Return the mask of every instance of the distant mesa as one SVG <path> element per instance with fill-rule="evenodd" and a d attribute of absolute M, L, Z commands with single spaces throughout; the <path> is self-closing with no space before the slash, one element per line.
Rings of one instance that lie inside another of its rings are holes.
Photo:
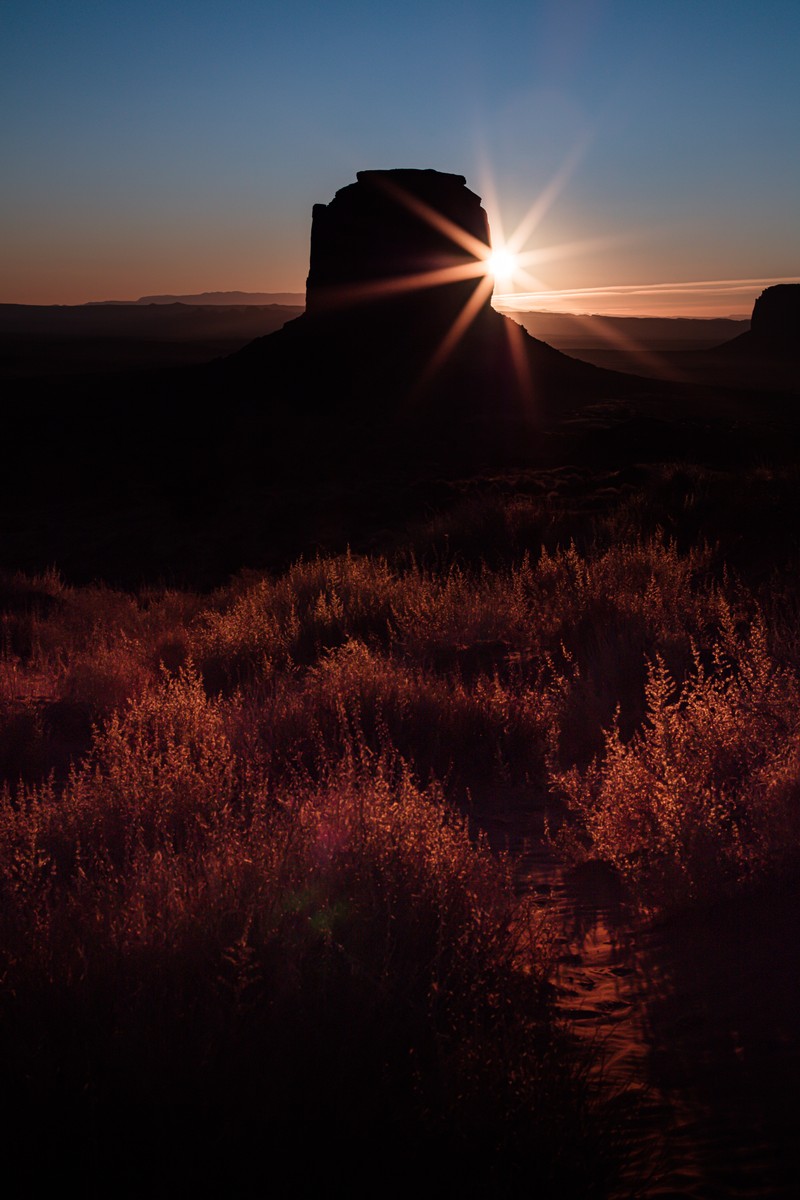
<path fill-rule="evenodd" d="M 85 307 L 116 306 L 125 306 L 129 305 L 144 306 L 158 305 L 163 306 L 179 304 L 195 306 L 266 306 L 270 305 L 289 306 L 301 306 L 304 302 L 304 294 L 297 292 L 257 293 L 237 291 L 215 291 L 196 294 L 168 294 L 144 296 L 136 300 L 107 300 L 88 303 Z"/>
<path fill-rule="evenodd" d="M 735 361 L 738 369 L 744 369 L 749 362 L 751 372 L 769 367 L 772 373 L 769 377 L 771 386 L 796 389 L 798 381 L 797 371 L 800 364 L 800 283 L 772 285 L 763 291 L 755 302 L 748 331 L 717 348 L 725 359 Z M 753 378 L 752 382 L 765 386 L 763 373 L 758 379 Z M 746 372 L 742 378 L 750 378 Z"/>
<path fill-rule="evenodd" d="M 780 284 L 769 287 L 756 299 L 751 319 L 751 340 L 764 346 L 784 351 L 792 351 L 800 356 L 800 284 Z"/>

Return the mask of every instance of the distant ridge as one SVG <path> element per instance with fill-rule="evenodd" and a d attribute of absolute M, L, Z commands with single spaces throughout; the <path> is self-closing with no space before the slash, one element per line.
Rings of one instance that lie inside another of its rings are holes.
<path fill-rule="evenodd" d="M 172 294 L 144 296 L 134 301 L 126 300 L 109 300 L 89 302 L 86 307 L 104 305 L 162 305 L 179 303 L 200 306 L 238 306 L 242 305 L 261 306 L 273 304 L 284 306 L 305 305 L 305 292 L 253 293 L 238 291 L 215 291 L 197 294 L 177 295 Z"/>
<path fill-rule="evenodd" d="M 633 351 L 642 348 L 649 350 L 674 350 L 710 348 L 749 330 L 750 319 L 646 316 L 612 316 L 601 314 L 580 315 L 544 310 L 516 310 L 499 304 L 497 309 L 519 323 L 532 335 L 561 350 L 599 348 L 612 348 Z"/>

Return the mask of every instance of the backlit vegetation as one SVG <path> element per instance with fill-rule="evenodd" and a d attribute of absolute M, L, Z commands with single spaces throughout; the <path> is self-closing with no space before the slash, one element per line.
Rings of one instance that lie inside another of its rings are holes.
<path fill-rule="evenodd" d="M 348 555 L 299 563 L 279 578 L 243 575 L 212 595 L 69 588 L 55 576 L 4 579 L 0 672 L 0 980 L 5 1100 L 21 1147 L 43 1112 L 60 1133 L 50 1140 L 55 1161 L 74 1152 L 76 1130 L 97 1127 L 106 1157 L 127 1145 L 184 1147 L 199 1175 L 252 1170 L 248 1147 L 269 1143 L 273 1155 L 312 1129 L 328 1150 L 365 1141 L 403 1158 L 411 1178 L 417 1157 L 435 1145 L 443 1173 L 457 1160 L 468 1176 L 493 1163 L 484 1185 L 501 1196 L 533 1172 L 545 1194 L 604 1194 L 606 1143 L 586 1130 L 600 1120 L 580 1064 L 555 1022 L 549 985 L 554 950 L 548 924 L 514 888 L 513 864 L 492 854 L 480 831 L 482 815 L 546 807 L 572 854 L 601 856 L 617 868 L 647 904 L 695 901 L 795 866 L 799 842 L 798 656 L 779 597 L 768 605 L 714 569 L 713 554 L 655 537 L 602 546 L 523 552 L 503 566 Z"/>

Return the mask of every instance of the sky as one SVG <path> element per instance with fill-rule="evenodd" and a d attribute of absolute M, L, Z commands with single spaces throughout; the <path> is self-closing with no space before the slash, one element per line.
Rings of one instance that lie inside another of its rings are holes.
<path fill-rule="evenodd" d="M 495 243 L 510 238 L 523 222 L 525 271 L 497 288 L 520 293 L 510 304 L 570 311 L 746 316 L 765 282 L 800 278 L 800 4 L 792 0 L 505 0 L 226 0 L 0 0 L 0 302 L 47 304 L 219 290 L 305 291 L 312 204 L 327 201 L 362 169 L 422 166 L 462 174 L 486 204 Z"/>

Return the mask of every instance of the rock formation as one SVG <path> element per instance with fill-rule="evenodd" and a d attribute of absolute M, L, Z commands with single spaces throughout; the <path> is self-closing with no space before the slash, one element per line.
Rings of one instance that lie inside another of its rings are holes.
<path fill-rule="evenodd" d="M 751 320 L 751 329 L 752 341 L 762 347 L 782 351 L 792 351 L 800 357 L 800 284 L 781 284 L 772 286 L 764 290 L 755 302 Z"/>
<path fill-rule="evenodd" d="M 243 350 L 236 358 L 240 379 L 226 381 L 226 388 L 260 397 L 264 413 L 283 412 L 280 438 L 298 417 L 327 424 L 326 437 L 370 447 L 404 446 L 408 452 L 483 459 L 524 456 L 544 424 L 581 403 L 625 392 L 625 378 L 573 360 L 534 338 L 491 307 L 492 279 L 486 274 L 490 240 L 486 213 L 462 176 L 427 170 L 359 171 L 356 182 L 339 190 L 329 204 L 314 205 L 305 315 Z"/>
<path fill-rule="evenodd" d="M 718 363 L 731 372 L 731 386 L 750 388 L 768 392 L 798 393 L 800 389 L 800 284 L 780 284 L 766 288 L 755 301 L 749 330 L 721 346 L 714 352 Z"/>
<path fill-rule="evenodd" d="M 428 170 L 358 171 L 357 182 L 339 190 L 330 203 L 313 205 L 309 270 L 305 307 L 311 316 L 367 306 L 382 313 L 388 319 L 396 319 L 401 309 L 429 310 L 433 305 L 440 316 L 446 309 L 457 313 L 469 300 L 482 273 L 482 260 L 490 251 L 489 223 L 478 196 L 467 189 L 465 177 Z M 467 278 L 442 281 L 465 271 Z M 486 289 L 485 304 L 489 305 L 489 293 Z"/>

